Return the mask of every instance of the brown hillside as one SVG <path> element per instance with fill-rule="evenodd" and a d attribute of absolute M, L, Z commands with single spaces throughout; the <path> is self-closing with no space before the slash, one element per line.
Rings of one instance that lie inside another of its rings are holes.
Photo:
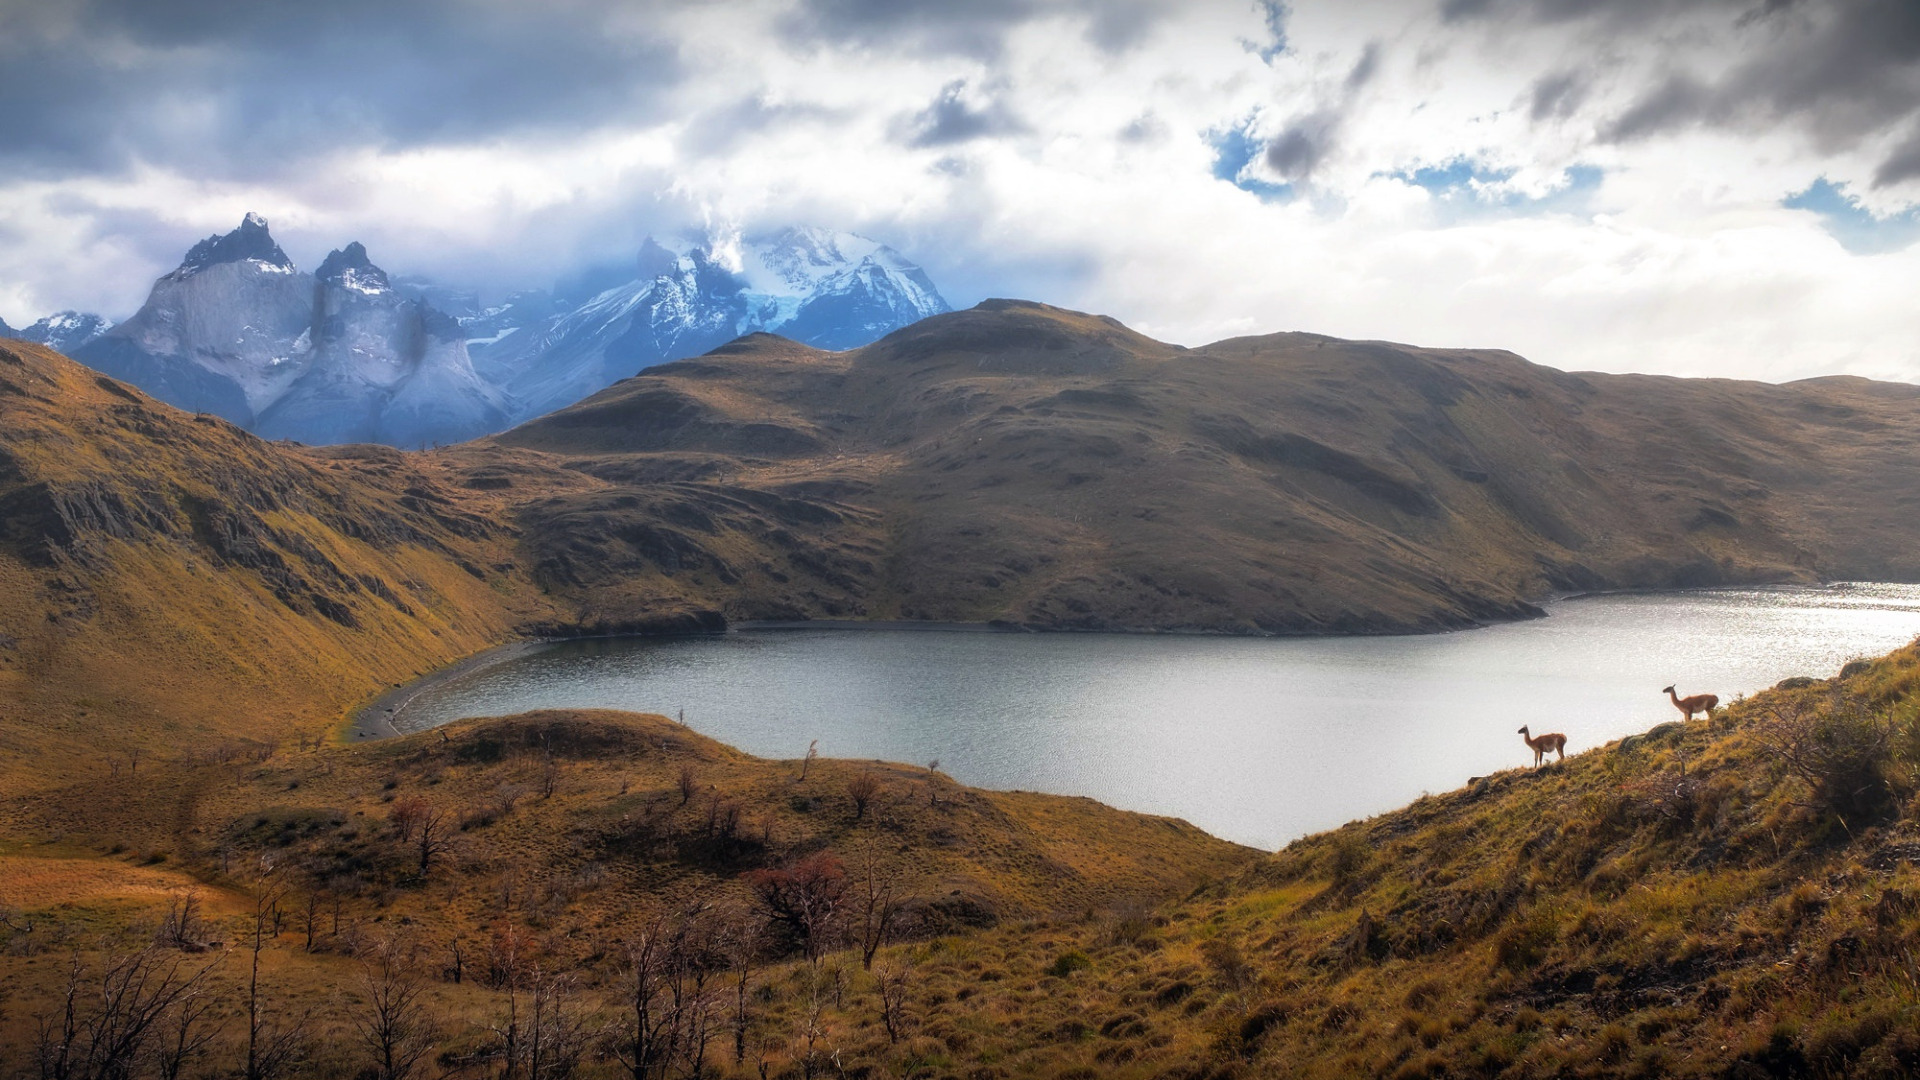
<path fill-rule="evenodd" d="M 1554 590 L 1918 575 L 1920 388 L 1847 379 L 1768 384 L 1555 372 L 1504 353 L 1434 350 L 1287 333 L 1180 350 L 1134 333 L 1109 319 L 1001 300 L 919 323 L 858 351 L 828 354 L 763 334 L 644 374 L 493 440 L 428 453 L 268 444 L 209 417 L 187 416 L 45 350 L 15 342 L 0 352 L 0 685 L 0 751 L 37 756 L 35 769 L 8 769 L 7 788 L 138 748 L 169 754 L 216 734 L 278 739 L 327 728 L 379 689 L 490 645 L 531 634 L 708 628 L 743 619 L 997 620 L 1044 629 L 1107 628 L 1289 633 L 1430 630 L 1525 615 Z"/>
<path fill-rule="evenodd" d="M 762 334 L 698 358 L 655 369 L 448 459 L 482 464 L 509 447 L 537 450 L 608 485 L 520 504 L 528 566 L 541 582 L 612 623 L 657 603 L 714 607 L 731 618 L 831 616 L 1015 622 L 1041 628 L 1199 629 L 1275 633 L 1431 630 L 1529 614 L 1531 601 L 1565 590 L 1842 578 L 1913 579 L 1919 572 L 1920 388 L 1836 378 L 1787 385 L 1556 372 L 1503 352 L 1430 349 L 1293 334 L 1236 339 L 1189 351 L 1155 342 L 1108 320 L 1028 303 L 996 301 L 924 321 L 859 350 L 828 354 Z"/>
<path fill-rule="evenodd" d="M 0 793 L 82 769 L 106 773 L 112 760 L 131 769 L 135 751 L 151 759 L 199 750 L 223 738 L 281 739 L 301 729 L 317 737 L 338 721 L 343 705 L 500 640 L 525 616 L 547 610 L 512 584 L 513 536 L 498 514 L 464 506 L 412 457 L 383 448 L 357 447 L 321 451 L 265 442 L 217 418 L 183 414 L 37 346 L 12 341 L 0 347 L 0 685 Z"/>

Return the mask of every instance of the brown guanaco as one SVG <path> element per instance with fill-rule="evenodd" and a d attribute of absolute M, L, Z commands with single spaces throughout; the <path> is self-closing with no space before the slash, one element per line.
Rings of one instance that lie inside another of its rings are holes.
<path fill-rule="evenodd" d="M 1557 732 L 1549 732 L 1543 736 L 1530 736 L 1522 726 L 1521 736 L 1528 747 L 1534 751 L 1534 769 L 1540 769 L 1540 764 L 1547 759 L 1549 749 L 1558 755 L 1561 761 L 1567 761 L 1567 737 Z"/>
<path fill-rule="evenodd" d="M 1545 753 L 1551 751 L 1557 753 L 1559 761 L 1564 761 L 1564 750 L 1566 743 L 1566 735 L 1558 733 L 1546 733 L 1536 737 L 1530 736 L 1529 726 L 1523 726 L 1518 730 L 1526 744 L 1535 752 L 1535 767 L 1539 767 L 1543 761 Z"/>
<path fill-rule="evenodd" d="M 1670 685 L 1662 691 L 1668 693 L 1675 707 L 1680 710 L 1689 721 L 1696 712 L 1711 717 L 1711 713 L 1718 703 L 1718 696 L 1710 694 L 1702 694 L 1681 698 L 1675 692 L 1675 686 Z"/>

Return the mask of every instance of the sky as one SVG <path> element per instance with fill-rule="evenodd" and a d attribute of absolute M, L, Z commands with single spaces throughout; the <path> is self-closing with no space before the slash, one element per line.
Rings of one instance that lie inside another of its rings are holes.
<path fill-rule="evenodd" d="M 1913 0 L 1174 0 L 377 0 L 0 0 L 0 317 L 18 326 L 61 307 L 127 317 L 191 244 L 260 211 L 295 262 L 310 269 L 332 248 L 360 239 L 385 269 L 481 290 L 484 298 L 547 285 L 586 264 L 631 259 L 645 235 L 822 225 L 879 238 L 923 265 L 955 306 L 1010 295 L 1108 315 L 1181 345 L 1287 329 L 1451 347 L 1506 348 L 1553 367 L 1784 380 L 1836 372 L 1920 382 L 1920 3 Z"/>

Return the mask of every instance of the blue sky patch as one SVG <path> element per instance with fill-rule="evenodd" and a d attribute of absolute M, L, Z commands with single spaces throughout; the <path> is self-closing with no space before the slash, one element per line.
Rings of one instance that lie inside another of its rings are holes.
<path fill-rule="evenodd" d="M 1283 202 L 1292 200 L 1295 193 L 1291 184 L 1272 182 L 1244 174 L 1265 149 L 1264 142 L 1252 136 L 1248 129 L 1251 123 L 1244 123 L 1236 127 L 1208 138 L 1216 153 L 1211 175 L 1257 196 L 1264 202 Z"/>
<path fill-rule="evenodd" d="M 1286 4 L 1277 0 L 1257 0 L 1257 6 L 1262 12 L 1270 40 L 1263 42 L 1243 39 L 1242 43 L 1248 51 L 1253 52 L 1269 65 L 1278 57 L 1286 52 L 1288 45 L 1285 24 L 1289 12 Z"/>
<path fill-rule="evenodd" d="M 1862 206 L 1857 198 L 1823 176 L 1808 187 L 1783 199 L 1781 204 L 1787 208 L 1807 210 L 1818 215 L 1825 230 L 1848 251 L 1857 254 L 1878 254 L 1902 249 L 1920 239 L 1920 208 L 1910 208 L 1901 213 L 1888 216 L 1877 216 Z"/>
<path fill-rule="evenodd" d="M 1590 199 L 1604 178 L 1604 170 L 1592 165 L 1573 165 L 1564 170 L 1565 183 L 1542 197 L 1530 197 L 1515 191 L 1493 192 L 1484 187 L 1510 179 L 1517 170 L 1488 168 L 1466 157 L 1456 157 L 1443 164 L 1382 174 L 1428 190 L 1436 199 L 1436 208 L 1451 218 L 1488 216 L 1498 211 L 1502 216 L 1588 212 Z"/>

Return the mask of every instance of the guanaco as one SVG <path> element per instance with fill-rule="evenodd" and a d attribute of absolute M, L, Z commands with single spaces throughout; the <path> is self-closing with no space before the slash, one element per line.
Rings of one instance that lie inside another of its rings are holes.
<path fill-rule="evenodd" d="M 1539 767 L 1543 762 L 1545 753 L 1551 751 L 1557 753 L 1559 761 L 1564 761 L 1564 750 L 1566 742 L 1566 735 L 1558 733 L 1546 733 L 1536 737 L 1530 736 L 1529 726 L 1522 726 L 1518 731 L 1527 745 L 1535 752 L 1535 767 Z"/>
<path fill-rule="evenodd" d="M 1690 720 L 1696 712 L 1710 717 L 1712 711 L 1718 704 L 1718 696 L 1710 694 L 1702 694 L 1681 698 L 1675 692 L 1675 686 L 1670 685 L 1662 691 L 1668 693 L 1675 707 L 1683 712 L 1686 720 Z"/>

